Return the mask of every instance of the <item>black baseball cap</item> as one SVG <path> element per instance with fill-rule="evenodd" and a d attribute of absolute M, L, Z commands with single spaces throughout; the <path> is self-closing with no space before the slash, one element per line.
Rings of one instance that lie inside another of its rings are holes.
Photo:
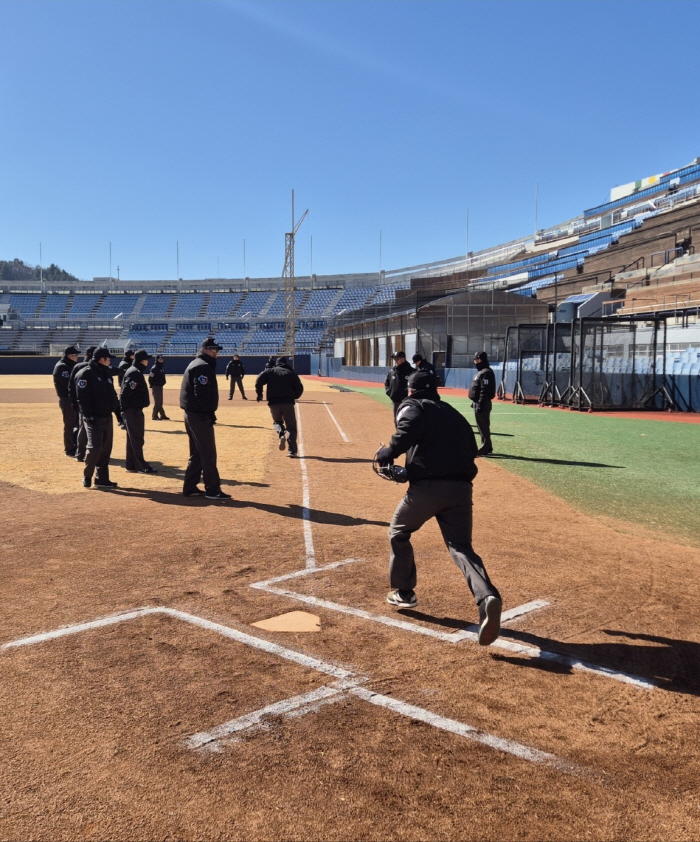
<path fill-rule="evenodd" d="M 435 376 L 430 372 L 422 370 L 417 370 L 407 378 L 407 382 L 408 388 L 413 391 L 419 391 L 427 389 L 437 390 L 437 385 Z"/>
<path fill-rule="evenodd" d="M 138 362 L 150 359 L 151 355 L 144 349 L 140 349 L 135 353 L 134 358 L 134 362 Z"/>
<path fill-rule="evenodd" d="M 78 355 L 79 353 L 78 349 L 73 346 L 69 346 L 64 349 L 64 356 L 67 356 Z"/>
<path fill-rule="evenodd" d="M 212 350 L 216 350 L 218 351 L 223 350 L 223 346 L 216 343 L 214 337 L 207 337 L 201 344 L 201 349 Z"/>
<path fill-rule="evenodd" d="M 105 358 L 111 358 L 111 354 L 108 348 L 104 347 L 99 347 L 95 349 L 92 355 L 92 359 L 96 361 Z"/>
<path fill-rule="evenodd" d="M 396 351 L 390 356 L 394 359 L 403 358 L 406 356 L 404 351 L 400 350 Z"/>
<path fill-rule="evenodd" d="M 488 362 L 488 357 L 486 352 L 484 351 L 479 351 L 481 352 L 476 352 L 474 355 L 474 360 L 477 361 Z"/>

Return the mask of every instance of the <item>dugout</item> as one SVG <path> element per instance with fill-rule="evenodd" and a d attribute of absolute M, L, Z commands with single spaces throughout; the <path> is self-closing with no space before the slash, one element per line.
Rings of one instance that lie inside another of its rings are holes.
<path fill-rule="evenodd" d="M 391 354 L 398 349 L 404 350 L 409 360 L 414 353 L 419 353 L 434 364 L 438 370 L 451 369 L 472 369 L 474 353 L 485 350 L 494 363 L 504 359 L 508 326 L 524 322 L 546 325 L 549 306 L 530 297 L 499 290 L 478 291 L 474 290 L 455 293 L 425 301 L 425 294 L 412 293 L 383 308 L 366 308 L 351 313 L 336 322 L 335 331 L 334 358 L 343 358 L 343 366 L 349 369 L 387 367 L 392 365 Z"/>

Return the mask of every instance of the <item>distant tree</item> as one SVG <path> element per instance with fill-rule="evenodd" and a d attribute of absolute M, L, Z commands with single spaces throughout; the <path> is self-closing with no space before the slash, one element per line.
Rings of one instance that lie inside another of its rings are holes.
<path fill-rule="evenodd" d="M 39 281 L 43 274 L 43 279 L 50 283 L 67 283 L 80 281 L 79 279 L 52 263 L 49 267 L 43 268 L 43 273 L 39 266 L 28 264 L 16 257 L 13 261 L 0 260 L 0 281 Z"/>

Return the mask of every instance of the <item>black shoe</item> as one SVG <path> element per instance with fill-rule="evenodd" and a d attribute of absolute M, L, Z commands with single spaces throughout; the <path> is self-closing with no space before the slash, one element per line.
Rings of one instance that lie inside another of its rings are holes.
<path fill-rule="evenodd" d="M 220 491 L 213 493 L 205 493 L 206 499 L 225 500 L 232 499 L 232 495 L 226 493 L 220 490 Z"/>
<path fill-rule="evenodd" d="M 121 423 L 118 425 L 120 429 L 125 430 L 126 430 L 126 425 L 123 423 Z"/>
<path fill-rule="evenodd" d="M 124 470 L 128 473 L 137 473 L 140 472 L 136 469 L 128 469 L 128 468 Z"/>
<path fill-rule="evenodd" d="M 146 467 L 137 471 L 138 473 L 147 474 L 156 474 L 157 472 L 158 471 L 150 466 L 146 466 Z"/>
<path fill-rule="evenodd" d="M 95 488 L 105 488 L 109 489 L 118 487 L 118 483 L 108 480 L 95 480 Z"/>
<path fill-rule="evenodd" d="M 76 454 L 76 451 L 74 450 L 72 451 L 66 451 L 65 454 L 68 457 L 75 458 Z"/>
<path fill-rule="evenodd" d="M 197 487 L 191 491 L 183 491 L 183 496 L 187 497 L 200 496 L 205 496 L 205 491 Z"/>
<path fill-rule="evenodd" d="M 249 399 L 245 396 L 243 396 L 242 398 L 243 400 L 247 400 Z"/>
<path fill-rule="evenodd" d="M 296 458 L 298 455 L 296 451 L 289 451 L 288 456 L 294 458 Z"/>
<path fill-rule="evenodd" d="M 162 419 L 155 417 L 154 417 L 150 420 L 154 421 L 158 421 Z"/>
<path fill-rule="evenodd" d="M 407 590 L 394 589 L 387 596 L 387 601 L 388 603 L 397 607 L 410 608 L 417 606 L 417 598 L 413 590 Z"/>
<path fill-rule="evenodd" d="M 170 418 L 166 416 L 164 416 L 160 419 L 163 420 L 170 420 Z"/>
<path fill-rule="evenodd" d="M 489 448 L 482 447 L 477 450 L 477 456 L 487 456 L 493 453 L 493 447 Z"/>
<path fill-rule="evenodd" d="M 231 395 L 228 399 L 228 400 L 232 400 L 232 399 Z"/>
<path fill-rule="evenodd" d="M 495 596 L 488 596 L 483 600 L 479 606 L 479 620 L 478 643 L 483 646 L 491 645 L 500 635 L 500 622 L 502 607 L 502 600 Z"/>
<path fill-rule="evenodd" d="M 83 487 L 88 488 L 90 488 L 92 484 L 92 479 L 87 477 L 83 477 L 82 482 Z"/>
<path fill-rule="evenodd" d="M 83 463 L 85 462 L 85 457 L 83 456 L 77 456 L 75 457 L 76 461 Z"/>

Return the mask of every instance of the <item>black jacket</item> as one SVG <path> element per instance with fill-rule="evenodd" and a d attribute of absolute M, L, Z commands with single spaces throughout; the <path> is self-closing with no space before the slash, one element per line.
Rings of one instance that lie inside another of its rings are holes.
<path fill-rule="evenodd" d="M 69 378 L 68 392 L 69 390 L 69 396 L 72 405 L 76 408 L 78 408 L 77 392 L 77 385 L 78 375 L 89 365 L 89 361 L 77 362 L 72 371 Z"/>
<path fill-rule="evenodd" d="M 150 387 L 163 387 L 166 383 L 166 376 L 164 372 L 164 363 L 160 362 L 156 362 L 151 369 L 148 376 L 148 382 Z"/>
<path fill-rule="evenodd" d="M 442 401 L 437 393 L 432 390 L 422 390 L 415 393 L 403 401 L 398 410 L 396 421 L 397 429 L 390 442 L 389 448 L 392 460 L 402 454 L 407 454 L 405 463 L 409 481 L 433 479 L 471 480 L 478 474 L 474 460 L 477 452 L 477 444 L 470 424 L 454 407 Z"/>
<path fill-rule="evenodd" d="M 235 379 L 245 377 L 245 369 L 242 361 L 232 359 L 227 366 L 225 371 L 226 379 L 230 376 Z"/>
<path fill-rule="evenodd" d="M 122 383 L 127 370 L 134 364 L 133 358 L 129 359 L 125 356 L 118 365 L 117 370 L 117 377 L 120 385 Z"/>
<path fill-rule="evenodd" d="M 488 408 L 496 393 L 495 378 L 494 373 L 490 367 L 486 366 L 478 370 L 472 381 L 469 391 L 468 396 L 473 403 L 475 409 L 480 410 Z"/>
<path fill-rule="evenodd" d="M 140 365 L 133 365 L 127 369 L 123 379 L 120 394 L 120 402 L 122 410 L 133 408 L 138 408 L 142 409 L 150 405 L 150 398 L 143 369 Z"/>
<path fill-rule="evenodd" d="M 387 374 L 385 381 L 385 391 L 392 401 L 396 403 L 400 402 L 408 395 L 407 378 L 414 370 L 408 362 L 405 361 L 398 366 L 392 367 Z"/>
<path fill-rule="evenodd" d="M 53 371 L 53 379 L 56 392 L 59 398 L 70 398 L 69 388 L 71 372 L 76 365 L 74 361 L 64 356 L 56 365 Z"/>
<path fill-rule="evenodd" d="M 118 406 L 117 396 L 113 384 L 113 370 L 95 361 L 91 361 L 80 373 L 76 381 L 77 400 L 84 418 L 89 418 L 97 416 L 108 416 L 117 410 Z"/>
<path fill-rule="evenodd" d="M 255 386 L 257 397 L 262 398 L 263 386 L 267 385 L 266 396 L 268 405 L 285 404 L 293 404 L 303 393 L 304 387 L 295 371 L 286 365 L 277 365 L 272 368 L 267 368 L 257 376 Z"/>
<path fill-rule="evenodd" d="M 202 352 L 189 364 L 183 376 L 180 394 L 180 407 L 187 412 L 214 413 L 218 407 L 218 387 L 215 370 L 216 366 L 216 359 Z"/>

